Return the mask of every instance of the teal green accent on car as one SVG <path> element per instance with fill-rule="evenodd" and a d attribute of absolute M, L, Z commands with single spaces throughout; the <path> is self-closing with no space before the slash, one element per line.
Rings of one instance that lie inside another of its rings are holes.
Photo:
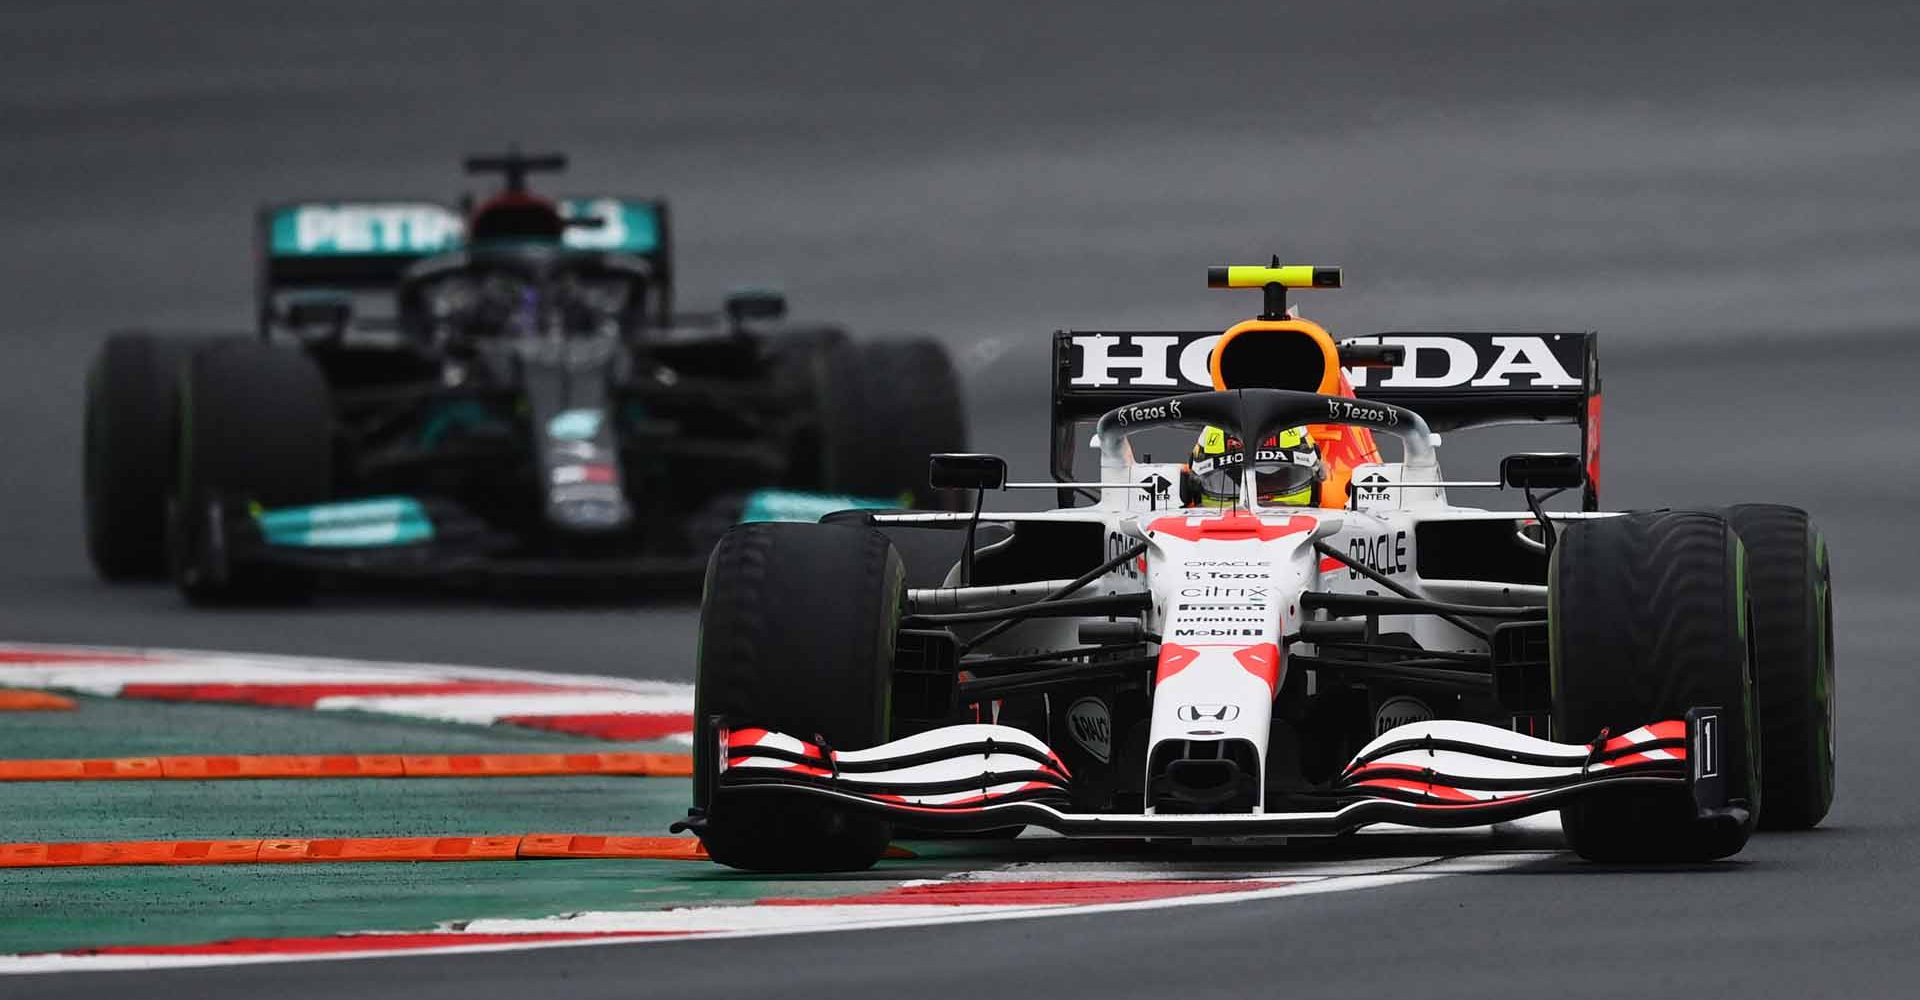
<path fill-rule="evenodd" d="M 288 205 L 272 209 L 267 222 L 269 253 L 278 257 L 424 256 L 458 250 L 464 245 L 465 222 L 456 211 L 430 202 L 331 202 Z M 657 204 L 614 198 L 565 199 L 559 203 L 562 216 L 571 219 L 598 219 L 599 225 L 568 227 L 562 239 L 563 245 L 572 249 L 641 254 L 653 253 L 660 248 L 660 223 Z"/>
<path fill-rule="evenodd" d="M 549 437 L 556 440 L 589 441 L 599 434 L 604 418 L 602 411 L 593 409 L 570 409 L 558 413 L 548 421 L 547 430 Z"/>
<path fill-rule="evenodd" d="M 500 423 L 486 406 L 477 400 L 450 400 L 436 408 L 424 422 L 420 435 L 419 443 L 421 447 L 430 449 L 438 446 L 450 432 L 479 428 Z"/>
<path fill-rule="evenodd" d="M 273 510 L 258 510 L 253 515 L 268 545 L 301 548 L 358 548 L 415 544 L 431 540 L 434 534 L 432 523 L 423 506 L 411 497 L 383 497 L 370 499 Z"/>
<path fill-rule="evenodd" d="M 739 518 L 740 523 L 775 521 L 817 522 L 828 513 L 850 509 L 888 509 L 903 506 L 899 498 L 881 499 L 785 490 L 759 490 L 750 495 Z"/>
<path fill-rule="evenodd" d="M 563 244 L 569 248 L 623 253 L 646 254 L 658 250 L 660 245 L 658 209 L 655 204 L 614 198 L 564 199 L 560 204 L 562 215 L 569 219 L 599 219 L 599 225 L 569 227 L 563 235 Z"/>

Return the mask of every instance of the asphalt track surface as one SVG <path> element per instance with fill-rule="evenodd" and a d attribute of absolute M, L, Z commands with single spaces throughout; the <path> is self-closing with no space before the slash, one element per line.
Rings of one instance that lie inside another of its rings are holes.
<path fill-rule="evenodd" d="M 1908 766 L 1920 681 L 1912 659 L 1916 421 L 1920 141 L 1919 16 L 1911 6 L 1717 4 L 1252 6 L 534 5 L 10 5 L 0 48 L 0 302 L 0 634 L 9 639 L 262 650 L 686 678 L 694 614 L 684 605 L 566 607 L 522 602 L 337 597 L 297 610 L 190 614 L 167 590 L 97 585 L 82 558 L 78 495 L 80 373 L 110 328 L 236 329 L 248 314 L 247 210 L 270 196 L 446 192 L 459 153 L 512 139 L 571 151 L 575 186 L 673 195 L 687 303 L 745 284 L 783 284 L 801 314 L 844 317 L 861 330 L 926 329 L 950 340 L 968 373 L 976 442 L 1039 471 L 1046 332 L 1058 326 L 1224 326 L 1252 304 L 1200 288 L 1201 265 L 1279 254 L 1347 266 L 1350 288 L 1301 303 L 1339 333 L 1411 328 L 1600 328 L 1607 385 L 1605 497 L 1611 507 L 1774 500 L 1810 507 L 1830 537 L 1836 576 L 1841 758 L 1837 808 L 1819 832 L 1761 837 L 1733 862 L 1691 870 L 1619 871 L 1562 859 L 1504 874 L 1266 903 L 856 934 L 19 980 L 7 995 L 494 998 L 656 995 L 1133 995 L 1676 996 L 1908 995 L 1920 977 L 1919 799 Z M 1461 440 L 1445 455 L 1458 475 L 1492 451 Z"/>

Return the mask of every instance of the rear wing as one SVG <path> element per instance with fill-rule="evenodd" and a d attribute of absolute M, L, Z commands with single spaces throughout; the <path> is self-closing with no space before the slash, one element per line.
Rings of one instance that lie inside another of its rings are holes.
<path fill-rule="evenodd" d="M 264 334 L 277 319 L 283 294 L 303 292 L 379 293 L 391 291 L 407 268 L 422 259 L 464 248 L 465 218 L 455 207 L 428 201 L 319 199 L 267 204 L 255 216 L 256 294 L 259 327 Z M 562 242 L 570 248 L 635 256 L 646 260 L 653 272 L 660 321 L 670 314 L 672 295 L 671 248 L 667 206 L 664 200 L 609 196 L 563 198 L 559 202 L 563 217 L 598 222 L 567 229 Z"/>
<path fill-rule="evenodd" d="M 1358 398 L 1404 406 L 1421 414 L 1435 432 L 1530 421 L 1573 425 L 1582 429 L 1582 455 L 1588 470 L 1582 507 L 1597 510 L 1601 411 L 1601 388 L 1595 332 L 1392 332 L 1347 339 L 1340 344 L 1379 344 L 1404 348 L 1405 357 L 1393 367 L 1347 367 L 1344 371 Z M 1083 424 L 1118 405 L 1169 395 L 1213 389 L 1207 362 L 1219 332 L 1113 332 L 1061 330 L 1055 333 L 1053 351 L 1051 468 L 1056 481 L 1072 481 L 1075 443 Z"/>

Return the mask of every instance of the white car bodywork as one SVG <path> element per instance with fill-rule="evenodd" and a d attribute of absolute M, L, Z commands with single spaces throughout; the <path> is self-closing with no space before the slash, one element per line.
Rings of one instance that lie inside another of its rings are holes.
<path fill-rule="evenodd" d="M 1148 595 L 1140 623 L 1155 657 L 1143 780 L 1149 789 L 1169 760 L 1251 753 L 1253 781 L 1264 782 L 1276 698 L 1287 684 L 1291 658 L 1316 652 L 1301 633 L 1316 617 L 1303 595 L 1396 595 L 1383 579 L 1427 601 L 1539 610 L 1548 602 L 1543 584 L 1422 576 L 1418 546 L 1422 523 L 1489 520 L 1510 527 L 1518 546 L 1540 546 L 1532 512 L 1498 512 L 1452 504 L 1424 421 L 1402 409 L 1403 426 L 1388 428 L 1405 442 L 1402 461 L 1358 466 L 1347 507 L 1261 507 L 1248 486 L 1234 509 L 1182 508 L 1148 484 L 1178 482 L 1180 465 L 1136 462 L 1127 437 L 1139 427 L 1104 427 L 1093 443 L 1101 455 L 1100 501 L 1091 506 L 987 517 L 996 523 L 1075 522 L 1099 526 L 1110 557 L 1145 547 L 1085 587 L 1081 595 Z M 1445 827 L 1482 824 L 1547 810 L 1594 787 L 1624 783 L 1688 784 L 1710 798 L 1705 775 L 1688 763 L 1714 757 L 1712 716 L 1653 721 L 1625 735 L 1561 744 L 1482 722 L 1435 717 L 1431 710 L 1397 717 L 1383 710 L 1378 733 L 1327 792 L 1327 809 L 1270 811 L 1264 786 L 1245 810 L 1161 812 L 1150 793 L 1140 813 L 1070 813 L 1060 807 L 1073 778 L 1048 743 L 1030 732 L 984 723 L 948 726 L 870 749 L 838 752 L 765 730 L 722 731 L 720 788 L 796 787 L 923 826 L 973 828 L 1031 822 L 1070 835 L 1330 835 L 1381 820 Z M 1423 652 L 1486 654 L 1489 641 L 1442 614 L 1381 612 L 1376 631 L 1409 635 Z M 1007 628 L 975 651 L 1006 655 L 1075 648 L 1081 626 L 1109 621 L 1106 615 L 1029 618 Z M 965 514 L 905 513 L 875 516 L 875 524 L 930 524 L 968 520 Z M 993 596 L 948 588 L 909 596 L 957 607 Z M 1300 689 L 1311 695 L 1319 678 L 1309 675 Z"/>

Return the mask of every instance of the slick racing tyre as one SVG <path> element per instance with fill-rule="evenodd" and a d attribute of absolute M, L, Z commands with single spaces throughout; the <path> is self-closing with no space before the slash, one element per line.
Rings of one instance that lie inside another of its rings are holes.
<path fill-rule="evenodd" d="M 1604 730 L 1615 737 L 1652 722 L 1683 718 L 1690 707 L 1719 707 L 1728 798 L 1746 811 L 1700 819 L 1689 788 L 1610 789 L 1573 801 L 1560 814 L 1572 850 L 1591 861 L 1673 862 L 1710 860 L 1736 854 L 1748 839 L 1760 810 L 1760 740 L 1754 725 L 1756 701 L 1752 674 L 1744 548 L 1730 524 L 1715 514 L 1696 511 L 1657 511 L 1579 522 L 1566 527 L 1552 558 L 1549 595 L 1554 733 L 1559 742 L 1594 741 Z"/>
<path fill-rule="evenodd" d="M 1758 692 L 1764 809 L 1760 817 L 1760 828 L 1782 830 L 1810 829 L 1821 822 L 1833 802 L 1835 769 L 1834 736 L 1835 708 L 1831 586 L 1826 544 L 1804 510 L 1780 505 L 1750 504 L 1728 507 L 1723 513 L 1747 548 L 1755 646 L 1754 674 Z"/>
<path fill-rule="evenodd" d="M 175 467 L 175 406 L 182 372 L 191 354 L 217 340 L 209 337 L 164 337 L 140 331 L 111 335 L 102 346 L 87 374 L 83 464 L 85 516 L 89 557 L 99 577 L 110 581 L 163 580 L 167 572 L 166 533 L 167 500 Z"/>
<path fill-rule="evenodd" d="M 255 342 L 233 342 L 197 353 L 186 367 L 179 404 L 179 469 L 169 527 L 175 582 L 191 602 L 204 603 L 285 599 L 301 595 L 303 580 L 231 559 L 224 526 L 238 508 L 295 506 L 325 501 L 330 496 L 333 476 L 332 410 L 328 386 L 319 368 L 301 351 L 276 348 Z"/>
<path fill-rule="evenodd" d="M 827 492 L 830 488 L 827 450 L 828 414 L 834 395 L 846 390 L 838 381 L 848 377 L 855 349 L 845 332 L 835 327 L 810 327 L 787 331 L 768 345 L 772 383 L 783 408 L 795 415 L 789 423 L 793 430 L 786 444 L 790 470 L 784 485 L 794 489 Z"/>
<path fill-rule="evenodd" d="M 771 522 L 742 525 L 726 533 L 710 557 L 701 613 L 695 689 L 695 806 L 706 811 L 699 833 L 712 860 L 734 868 L 772 873 L 865 870 L 881 857 L 892 835 L 888 824 L 785 791 L 729 790 L 717 796 L 711 782 L 717 771 L 715 717 L 730 726 L 765 728 L 844 750 L 872 747 L 888 740 L 895 635 L 904 598 L 904 566 L 885 536 L 871 529 L 831 525 Z"/>
<path fill-rule="evenodd" d="M 961 491 L 934 491 L 928 484 L 928 457 L 935 452 L 966 451 L 966 425 L 958 378 L 944 346 L 928 337 L 876 341 L 846 346 L 832 354 L 831 378 L 822 401 L 822 458 L 827 489 L 863 497 L 903 497 L 917 508 L 954 509 L 968 498 Z"/>

